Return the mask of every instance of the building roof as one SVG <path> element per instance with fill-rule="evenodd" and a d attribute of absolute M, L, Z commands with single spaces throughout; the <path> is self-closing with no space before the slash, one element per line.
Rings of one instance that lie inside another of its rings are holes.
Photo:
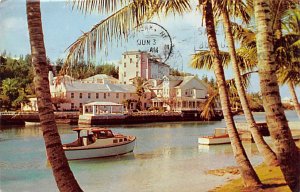
<path fill-rule="evenodd" d="M 104 74 L 99 74 L 92 76 L 82 80 L 85 81 L 94 81 L 98 79 L 104 79 L 117 80 L 117 79 L 108 75 Z"/>
<path fill-rule="evenodd" d="M 185 85 L 195 77 L 193 76 L 185 76 L 180 84 L 176 86 L 176 88 L 180 88 L 184 86 Z"/>
<path fill-rule="evenodd" d="M 197 78 L 198 77 L 192 76 L 185 76 L 180 84 L 175 87 L 176 88 L 181 88 L 188 84 L 192 79 L 195 79 L 202 85 L 206 88 L 207 88 L 207 85 Z"/>
<path fill-rule="evenodd" d="M 83 83 L 80 81 L 76 81 L 69 83 L 65 83 L 65 87 L 66 91 L 77 92 L 118 92 L 130 93 L 135 92 L 136 88 L 132 85 L 125 84 L 127 85 L 119 84 L 108 84 L 90 83 Z"/>

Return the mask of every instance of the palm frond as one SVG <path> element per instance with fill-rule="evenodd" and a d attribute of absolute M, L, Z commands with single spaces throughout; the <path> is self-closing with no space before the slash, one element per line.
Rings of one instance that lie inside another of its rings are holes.
<path fill-rule="evenodd" d="M 188 0 L 161 1 L 161 0 L 130 0 L 115 1 L 117 0 L 109 1 L 99 0 L 89 1 L 75 0 L 73 5 L 84 12 L 89 12 L 97 10 L 99 12 L 105 12 L 114 11 L 121 6 L 124 6 L 105 19 L 94 25 L 90 31 L 84 33 L 73 43 L 67 48 L 68 52 L 66 60 L 66 65 L 73 64 L 81 60 L 88 60 L 95 58 L 98 50 L 102 50 L 107 47 L 108 43 L 116 42 L 118 44 L 128 38 L 129 33 L 137 31 L 141 23 L 147 21 L 155 15 L 159 15 L 159 13 L 165 13 L 174 12 L 182 14 L 184 12 L 190 10 L 190 5 Z"/>
<path fill-rule="evenodd" d="M 202 111 L 200 115 L 203 119 L 207 120 L 211 120 L 214 116 L 215 118 L 215 111 L 214 109 L 217 104 L 216 103 L 218 99 L 219 95 L 218 91 L 216 90 L 212 90 L 212 88 L 209 92 L 209 96 L 207 100 L 205 102 L 201 108 Z"/>
<path fill-rule="evenodd" d="M 297 34 L 300 34 L 300 12 L 299 8 L 300 6 L 298 6 L 294 9 L 290 9 L 285 12 L 282 19 L 282 25 L 284 30 L 288 32 L 288 33 L 293 32 Z"/>
<path fill-rule="evenodd" d="M 125 4 L 130 2 L 130 0 L 69 0 L 70 4 L 72 4 L 72 8 L 74 9 L 75 8 L 79 10 L 83 13 L 93 13 L 91 12 L 96 11 L 99 13 L 110 13 L 116 11 L 117 9 Z"/>
<path fill-rule="evenodd" d="M 170 1 L 158 1 L 161 2 L 159 9 L 166 15 L 169 13 L 177 14 L 175 13 L 177 13 L 181 15 L 191 10 L 190 0 L 174 0 Z"/>
<path fill-rule="evenodd" d="M 246 28 L 241 25 L 234 22 L 231 22 L 233 35 L 234 35 L 235 39 L 239 40 L 244 45 L 251 46 L 255 47 L 256 45 L 256 36 L 255 32 L 254 32 L 250 29 Z"/>
<path fill-rule="evenodd" d="M 242 85 L 243 86 L 246 91 L 249 86 L 250 84 L 251 75 L 253 72 L 253 71 L 249 72 L 246 73 L 242 74 L 241 73 Z M 226 81 L 227 85 L 231 91 L 236 92 L 237 94 L 237 87 L 236 89 L 235 79 L 229 79 L 227 80 Z M 236 91 L 232 91 L 235 90 L 236 90 Z"/>
<path fill-rule="evenodd" d="M 210 52 L 209 50 L 201 50 L 194 54 L 193 54 L 191 59 L 190 66 L 193 68 L 198 69 L 202 69 L 211 70 L 213 67 L 213 57 Z M 230 56 L 228 52 L 220 51 L 220 56 L 222 63 L 224 67 L 228 67 L 228 65 L 230 61 Z"/>
<path fill-rule="evenodd" d="M 138 25 L 143 22 L 154 14 L 152 11 L 152 5 L 150 1 L 148 2 L 151 4 L 142 3 L 138 4 L 132 3 L 124 7 L 108 17 L 97 24 L 93 26 L 91 30 L 82 34 L 75 42 L 68 47 L 68 54 L 66 59 L 66 63 L 76 63 L 77 61 L 87 59 L 88 61 L 96 56 L 97 51 L 102 49 L 110 42 L 117 40 L 117 43 L 122 40 L 126 39 L 130 31 L 135 30 Z"/>
<path fill-rule="evenodd" d="M 242 72 L 247 72 L 252 71 L 256 68 L 257 64 L 257 52 L 256 47 L 253 47 L 243 46 L 238 49 L 237 48 L 237 53 L 239 62 L 239 66 Z"/>
<path fill-rule="evenodd" d="M 214 12 L 217 17 L 221 15 L 222 11 L 222 10 L 227 9 L 228 12 L 231 17 L 237 18 L 241 19 L 244 23 L 249 23 L 250 19 L 251 19 L 250 14 L 251 10 L 249 6 L 251 6 L 251 4 L 247 4 L 242 0 L 215 0 L 213 10 L 214 8 Z M 252 8 L 253 10 L 253 5 Z"/>

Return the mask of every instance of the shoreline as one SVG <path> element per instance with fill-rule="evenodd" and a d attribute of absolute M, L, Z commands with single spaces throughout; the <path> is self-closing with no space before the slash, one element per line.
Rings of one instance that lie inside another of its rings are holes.
<path fill-rule="evenodd" d="M 277 167 L 268 166 L 263 162 L 258 165 L 254 165 L 254 168 L 257 174 L 261 180 L 264 186 L 258 191 L 269 192 L 289 192 L 291 191 L 287 185 L 284 178 L 279 166 Z M 208 191 L 213 192 L 222 192 L 243 191 L 247 191 L 247 189 L 243 187 L 243 182 L 241 177 L 238 172 L 237 167 L 231 166 L 233 167 L 228 167 L 212 170 L 207 171 L 207 174 L 217 175 L 221 177 L 223 177 L 224 181 L 222 184 L 216 186 L 210 190 Z M 300 131 L 300 122 L 296 122 L 298 126 L 296 131 Z M 300 148 L 300 140 L 296 141 L 295 140 L 296 145 Z"/>
<path fill-rule="evenodd" d="M 55 112 L 55 118 L 57 124 L 65 124 L 76 125 L 80 124 L 99 125 L 105 125 L 128 124 L 137 124 L 141 123 L 162 122 L 166 122 L 189 121 L 206 121 L 201 117 L 199 112 L 151 112 L 140 113 L 140 112 L 122 115 L 122 118 L 120 115 L 116 116 L 91 116 L 91 118 L 81 119 L 81 115 L 77 112 Z M 39 122 L 39 116 L 37 112 L 33 113 L 2 113 L 0 116 L 0 125 L 25 125 L 25 122 Z M 220 116 L 218 116 L 210 121 L 219 121 L 223 118 Z"/>

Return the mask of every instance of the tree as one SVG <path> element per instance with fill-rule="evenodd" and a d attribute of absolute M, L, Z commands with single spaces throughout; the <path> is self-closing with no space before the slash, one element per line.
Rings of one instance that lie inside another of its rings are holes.
<path fill-rule="evenodd" d="M 9 99 L 9 106 L 7 107 L 11 107 L 14 100 L 16 100 L 19 96 L 19 83 L 17 79 L 15 78 L 6 78 L 8 79 L 4 79 L 2 83 L 2 89 L 3 95 L 7 96 Z"/>
<path fill-rule="evenodd" d="M 32 58 L 32 62 L 35 74 L 34 82 L 35 86 L 37 99 L 38 103 L 39 116 L 45 144 L 48 159 L 52 168 L 53 173 L 58 187 L 60 191 L 82 191 L 75 178 L 70 168 L 66 157 L 63 150 L 60 137 L 57 128 L 51 101 L 51 97 L 50 93 L 48 77 L 48 70 L 49 70 L 46 57 L 46 52 L 44 44 L 43 35 L 41 16 L 40 7 L 40 2 L 37 0 L 26 0 L 27 15 L 27 19 L 30 41 L 31 50 Z"/>
<path fill-rule="evenodd" d="M 259 151 L 262 155 L 266 164 L 271 165 L 278 165 L 278 163 L 276 155 L 265 141 L 262 135 L 259 131 L 253 116 L 250 109 L 248 101 L 246 96 L 246 92 L 242 82 L 241 74 L 240 72 L 238 59 L 235 47 L 233 33 L 232 34 L 231 23 L 229 16 L 228 9 L 231 7 L 237 7 L 232 15 L 242 15 L 244 20 L 248 22 L 250 16 L 248 16 L 246 10 L 244 2 L 236 0 L 237 1 L 218 1 L 217 3 L 219 7 L 223 20 L 225 30 L 226 38 L 232 65 L 232 67 L 234 74 L 235 83 L 237 90 L 244 114 L 254 140 Z"/>
<path fill-rule="evenodd" d="M 279 62 L 277 73 L 279 84 L 287 84 L 293 101 L 294 107 L 300 120 L 300 105 L 296 94 L 295 87 L 298 84 L 300 84 L 300 43 L 300 13 L 299 9 L 290 9 L 284 14 L 282 23 L 285 34 L 277 40 L 276 45 L 276 61 L 280 61 Z"/>
<path fill-rule="evenodd" d="M 80 37 L 69 47 L 69 52 L 67 58 L 67 63 L 71 64 L 85 57 L 89 60 L 90 58 L 95 56 L 97 48 L 101 49 L 114 38 L 119 40 L 127 38 L 129 31 L 133 31 L 137 29 L 140 23 L 151 18 L 152 16 L 161 12 L 166 14 L 170 12 L 182 14 L 183 13 L 190 10 L 190 4 L 188 0 L 159 1 L 155 0 L 142 1 L 134 0 L 115 12 L 110 16 L 94 26 L 90 31 L 85 33 Z M 219 57 L 219 52 L 216 39 L 211 2 L 208 0 L 204 2 L 204 12 L 209 42 L 214 58 L 215 68 L 222 104 L 224 114 L 232 141 L 233 150 L 246 186 L 260 186 L 261 184 L 247 157 L 243 148 L 233 121 L 232 115 L 229 106 L 228 93 L 227 95 L 224 73 Z M 107 12 L 116 10 L 116 7 L 120 6 L 119 1 L 110 1 L 110 3 L 104 3 L 101 1 L 81 1 L 77 0 L 74 4 L 81 10 L 85 12 L 90 12 L 94 10 Z M 200 4 L 203 1 L 199 1 Z"/>
<path fill-rule="evenodd" d="M 207 32 L 208 42 L 211 54 L 213 56 L 213 60 L 214 66 L 213 64 L 214 71 L 217 81 L 222 109 L 224 117 L 230 138 L 233 151 L 235 157 L 241 174 L 244 181 L 245 187 L 251 187 L 255 188 L 261 186 L 261 183 L 251 164 L 241 143 L 237 130 L 235 126 L 230 108 L 229 98 L 226 86 L 225 76 L 223 70 L 222 61 L 220 57 L 218 45 L 216 35 L 214 24 L 214 19 L 211 1 L 209 0 L 205 0 L 203 3 L 203 16 L 205 20 L 206 32 Z"/>
<path fill-rule="evenodd" d="M 254 0 L 255 22 L 257 27 L 256 42 L 258 64 L 260 83 L 260 88 L 263 100 L 263 103 L 266 114 L 268 127 L 275 146 L 277 157 L 280 163 L 280 167 L 284 175 L 286 181 L 292 191 L 300 191 L 300 166 L 299 153 L 291 134 L 283 109 L 279 92 L 279 87 L 277 82 L 273 38 L 273 32 L 270 21 L 271 21 L 270 1 L 260 0 Z"/>

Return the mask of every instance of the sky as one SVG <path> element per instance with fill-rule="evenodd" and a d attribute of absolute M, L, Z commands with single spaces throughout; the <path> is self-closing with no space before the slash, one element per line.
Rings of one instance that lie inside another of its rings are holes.
<path fill-rule="evenodd" d="M 54 62 L 59 58 L 64 58 L 66 54 L 66 50 L 82 33 L 87 31 L 107 16 L 94 13 L 86 15 L 75 9 L 72 9 L 71 5 L 62 0 L 41 0 L 41 8 L 44 38 L 47 56 Z M 207 40 L 204 27 L 202 25 L 201 14 L 195 10 L 190 13 L 182 16 L 175 16 L 171 15 L 167 17 L 155 18 L 152 21 L 162 26 L 170 35 L 174 47 L 172 56 L 166 61 L 171 67 L 200 76 L 207 75 L 209 78 L 214 77 L 213 73 L 205 70 L 196 70 L 189 67 L 189 62 L 192 54 L 197 50 L 207 47 Z M 28 33 L 27 24 L 25 0 L 0 0 L 0 52 L 5 51 L 13 56 L 25 55 L 30 53 L 29 37 Z M 117 64 L 120 59 L 123 52 L 125 51 L 141 49 L 135 44 L 138 37 L 134 37 L 127 42 L 121 44 L 113 43 L 108 45 L 107 54 L 103 52 L 98 52 L 98 63 L 112 62 Z M 217 36 L 220 49 L 226 51 L 226 46 L 224 32 L 220 25 L 217 29 Z M 251 79 L 251 84 L 248 90 L 250 92 L 259 92 L 259 80 L 257 75 L 253 75 Z M 281 89 L 281 94 L 282 98 L 286 97 L 290 97 L 287 87 L 283 86 Z M 230 69 L 225 70 L 226 78 L 232 78 L 232 73 Z M 296 91 L 300 95 L 299 87 Z M 159 40 L 163 42 L 168 40 Z"/>

